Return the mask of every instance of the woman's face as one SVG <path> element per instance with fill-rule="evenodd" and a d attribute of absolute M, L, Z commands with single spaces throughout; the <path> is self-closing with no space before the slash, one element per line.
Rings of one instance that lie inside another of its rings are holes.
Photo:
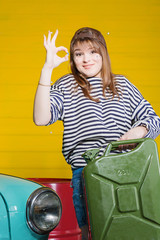
<path fill-rule="evenodd" d="M 101 56 L 92 45 L 93 44 L 86 42 L 82 42 L 84 43 L 77 43 L 74 47 L 74 62 L 78 71 L 84 75 L 86 77 L 100 77 L 101 79 L 102 62 L 102 58 Z"/>

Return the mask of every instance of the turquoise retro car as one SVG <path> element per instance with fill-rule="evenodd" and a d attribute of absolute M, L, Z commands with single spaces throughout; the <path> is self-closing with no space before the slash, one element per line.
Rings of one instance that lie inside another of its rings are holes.
<path fill-rule="evenodd" d="M 19 178 L 6 175 L 0 174 L 0 239 L 3 240 L 47 240 L 49 234 L 58 224 L 61 218 L 62 208 L 61 201 L 59 197 L 55 191 L 49 188 L 43 186 L 37 183 L 27 180 Z"/>

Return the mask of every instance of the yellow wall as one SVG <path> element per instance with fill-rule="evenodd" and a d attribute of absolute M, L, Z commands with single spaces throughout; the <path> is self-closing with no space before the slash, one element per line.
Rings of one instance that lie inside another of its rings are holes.
<path fill-rule="evenodd" d="M 160 0 L 83 0 L 79 1 L 71 0 L 0 0 L 0 110 L 0 170 L 3 173 L 11 174 L 23 177 L 62 177 L 71 178 L 71 173 L 70 168 L 65 162 L 61 153 L 62 135 L 63 128 L 61 121 L 48 127 L 39 127 L 35 126 L 32 120 L 33 104 L 34 96 L 41 69 L 45 59 L 45 51 L 43 47 L 43 34 L 47 34 L 48 30 L 54 31 L 59 28 L 59 33 L 57 41 L 57 46 L 63 45 L 69 47 L 70 40 L 76 30 L 81 27 L 88 26 L 99 29 L 106 38 L 111 59 L 113 72 L 124 74 L 137 86 L 144 96 L 152 105 L 158 115 L 160 115 L 160 85 L 159 81 L 160 71 L 160 61 Z M 68 63 L 64 63 L 54 71 L 53 81 L 69 71 L 69 67 Z M 157 139 L 158 147 L 160 144 L 160 136 Z"/>

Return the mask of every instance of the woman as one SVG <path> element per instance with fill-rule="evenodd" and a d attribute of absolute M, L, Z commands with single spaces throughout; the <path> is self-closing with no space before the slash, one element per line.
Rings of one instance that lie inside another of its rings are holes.
<path fill-rule="evenodd" d="M 103 154 L 108 142 L 112 141 L 133 139 L 147 137 L 156 138 L 160 132 L 160 120 L 149 103 L 145 100 L 135 86 L 130 83 L 124 76 L 118 75 L 114 75 L 111 71 L 110 61 L 105 40 L 100 32 L 91 28 L 82 28 L 77 31 L 71 40 L 70 51 L 70 62 L 72 74 L 65 75 L 61 78 L 52 86 L 50 86 L 52 71 L 61 63 L 68 60 L 68 50 L 64 47 L 56 47 L 55 42 L 58 34 L 58 30 L 51 39 L 51 32 L 48 33 L 48 38 L 44 37 L 44 45 L 47 52 L 45 64 L 42 70 L 35 98 L 34 111 L 34 121 L 36 125 L 48 125 L 53 123 L 58 120 L 62 120 L 64 124 L 63 145 L 62 152 L 68 164 L 70 164 L 73 172 L 72 185 L 73 183 L 73 198 L 77 219 L 82 232 L 82 239 L 87 239 L 87 224 L 85 212 L 85 207 L 83 201 L 83 193 L 81 179 L 82 171 L 86 163 L 82 156 L 85 150 L 102 147 L 99 156 Z M 62 58 L 56 55 L 60 51 L 66 51 L 66 56 Z M 121 146 L 122 150 L 125 147 Z"/>

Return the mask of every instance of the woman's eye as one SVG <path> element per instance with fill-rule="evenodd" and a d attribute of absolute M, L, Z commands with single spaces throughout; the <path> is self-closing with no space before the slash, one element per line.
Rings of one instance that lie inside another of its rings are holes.
<path fill-rule="evenodd" d="M 92 50 L 91 53 L 92 54 L 96 53 L 96 51 L 94 50 Z"/>
<path fill-rule="evenodd" d="M 76 58 L 77 56 L 81 56 L 83 54 L 81 53 L 75 53 Z"/>

